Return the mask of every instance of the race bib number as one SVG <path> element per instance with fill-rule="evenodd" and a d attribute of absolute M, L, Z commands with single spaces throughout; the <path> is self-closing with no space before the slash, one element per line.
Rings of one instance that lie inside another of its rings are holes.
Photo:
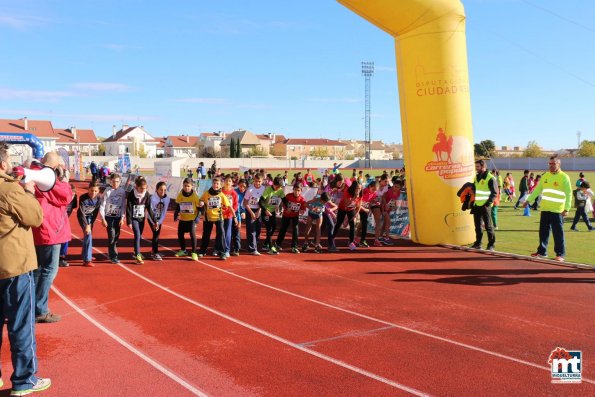
<path fill-rule="evenodd" d="M 89 204 L 83 203 L 81 207 L 82 213 L 86 216 L 91 216 L 93 213 L 95 209 L 95 205 L 91 203 L 92 204 Z"/>
<path fill-rule="evenodd" d="M 153 211 L 156 219 L 160 219 L 164 209 L 164 203 L 161 202 L 157 204 Z"/>
<path fill-rule="evenodd" d="M 346 208 L 348 210 L 352 210 L 356 208 L 356 204 L 353 200 Z"/>
<path fill-rule="evenodd" d="M 194 214 L 194 207 L 193 203 L 189 202 L 181 202 L 180 204 L 179 202 L 180 208 L 180 212 L 186 214 Z"/>
<path fill-rule="evenodd" d="M 209 197 L 208 202 L 208 208 L 211 209 L 220 208 L 221 206 L 221 198 L 217 196 L 215 197 Z"/>
<path fill-rule="evenodd" d="M 369 209 L 370 207 L 370 202 L 362 202 L 361 206 L 366 209 Z"/>
<path fill-rule="evenodd" d="M 397 205 L 396 200 L 392 199 L 388 202 L 388 205 L 387 205 L 389 209 L 393 209 L 396 208 Z"/>
<path fill-rule="evenodd" d="M 289 211 L 292 212 L 299 212 L 301 207 L 300 203 L 289 202 Z"/>
<path fill-rule="evenodd" d="M 272 196 L 269 201 L 269 205 L 274 206 L 278 206 L 281 202 L 281 201 L 280 197 L 276 196 Z"/>
<path fill-rule="evenodd" d="M 111 203 L 108 203 L 106 207 L 106 216 L 111 217 L 120 217 L 121 215 L 121 209 L 119 205 Z"/>
<path fill-rule="evenodd" d="M 143 218 L 145 213 L 145 205 L 134 205 L 133 208 L 133 217 L 136 218 Z"/>
<path fill-rule="evenodd" d="M 250 207 L 258 207 L 259 197 L 252 196 L 249 200 L 248 204 L 249 204 Z"/>

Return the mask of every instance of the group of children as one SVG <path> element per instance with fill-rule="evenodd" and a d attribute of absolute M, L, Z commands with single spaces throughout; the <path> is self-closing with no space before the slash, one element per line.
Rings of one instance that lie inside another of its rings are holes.
<path fill-rule="evenodd" d="M 250 255 L 259 255 L 261 251 L 274 255 L 281 251 L 288 229 L 292 232 L 291 253 L 312 250 L 322 253 L 321 234 L 325 229 L 330 253 L 338 251 L 335 240 L 343 225 L 349 229 L 348 248 L 354 250 L 358 247 L 367 247 L 368 218 L 372 216 L 376 224 L 373 245 L 377 247 L 394 244 L 388 236 L 390 225 L 390 213 L 398 207 L 404 187 L 403 179 L 397 176 L 390 179 L 387 173 L 363 184 L 354 171 L 352 178 L 346 179 L 339 173 L 326 174 L 316 180 L 308 170 L 305 176 L 295 175 L 291 193 L 285 194 L 286 177 L 279 175 L 273 177 L 262 172 L 248 172 L 243 179 L 237 174 L 214 177 L 210 188 L 199 197 L 194 187 L 196 182 L 190 178 L 184 179 L 181 190 L 175 199 L 174 221 L 178 223 L 177 231 L 180 248 L 175 257 L 188 257 L 196 261 L 207 254 L 213 229 L 215 229 L 214 255 L 224 260 L 240 254 L 242 223 L 246 228 L 246 249 Z M 112 263 L 120 263 L 117 246 L 124 221 L 132 230 L 134 235 L 134 260 L 139 264 L 145 263 L 141 248 L 142 235 L 146 224 L 152 229 L 152 260 L 162 260 L 159 250 L 159 238 L 170 203 L 165 182 L 158 182 L 152 195 L 147 192 L 147 180 L 141 176 L 136 177 L 132 191 L 127 192 L 121 185 L 121 177 L 114 172 L 109 179 L 109 185 L 100 198 L 100 185 L 96 180 L 89 183 L 87 192 L 80 197 L 77 218 L 83 232 L 83 264 L 89 267 L 94 267 L 92 253 L 92 229 L 98 215 L 108 234 L 108 256 Z M 203 219 L 203 231 L 199 247 L 196 228 Z M 311 199 L 307 201 L 302 194 L 305 189 L 317 189 L 308 195 Z M 299 246 L 300 226 L 304 222 L 301 251 Z M 261 229 L 265 229 L 265 240 L 260 244 Z M 186 246 L 188 233 L 190 237 L 190 247 Z M 277 234 L 277 221 L 280 216 L 280 227 Z"/>

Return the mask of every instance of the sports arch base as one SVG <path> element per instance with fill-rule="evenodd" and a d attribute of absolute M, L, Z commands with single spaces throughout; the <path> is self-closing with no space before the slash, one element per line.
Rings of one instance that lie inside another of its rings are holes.
<path fill-rule="evenodd" d="M 343 5 L 393 36 L 395 41 L 405 163 L 407 167 L 407 183 L 412 241 L 428 245 L 445 244 L 463 245 L 474 241 L 474 230 L 471 216 L 461 211 L 461 205 L 456 193 L 462 184 L 471 180 L 474 173 L 474 159 L 465 29 L 465 16 L 463 6 L 459 0 L 337 0 Z"/>

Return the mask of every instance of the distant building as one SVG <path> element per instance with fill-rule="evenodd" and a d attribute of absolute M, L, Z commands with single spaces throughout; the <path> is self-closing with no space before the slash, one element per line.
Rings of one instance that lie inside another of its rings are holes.
<path fill-rule="evenodd" d="M 199 152 L 199 147 L 203 146 L 200 140 L 200 137 L 196 136 L 180 135 L 182 136 L 167 136 L 165 143 L 165 150 L 164 157 L 179 157 L 196 158 Z"/>
<path fill-rule="evenodd" d="M 203 152 L 204 153 L 208 153 L 214 156 L 221 152 L 221 142 L 225 139 L 226 135 L 225 132 L 220 131 L 218 132 L 204 132 L 200 134 L 199 138 L 202 145 L 202 153 L 199 153 L 199 157 L 202 157 Z"/>
<path fill-rule="evenodd" d="M 225 139 L 221 143 L 221 149 L 225 148 L 229 151 L 232 139 L 235 141 L 239 141 L 242 155 L 247 155 L 251 151 L 261 148 L 265 155 L 269 155 L 270 145 L 270 141 L 262 140 L 252 132 L 245 130 L 237 130 L 227 135 Z M 266 150 L 263 144 L 267 145 Z"/>
<path fill-rule="evenodd" d="M 152 137 L 149 133 L 145 131 L 143 126 L 133 126 L 123 125 L 119 131 L 115 131 L 115 125 L 112 131 L 112 135 L 103 141 L 104 148 L 107 156 L 116 156 L 120 154 L 130 153 L 131 156 L 139 156 L 143 151 L 147 158 L 155 158 L 157 154 L 157 146 L 159 141 Z"/>
<path fill-rule="evenodd" d="M 36 136 L 42 143 L 46 152 L 55 150 L 59 148 L 63 148 L 71 153 L 76 150 L 80 151 L 83 155 L 92 155 L 97 151 L 100 143 L 97 138 L 94 131 L 90 129 L 77 129 L 75 126 L 68 129 L 55 129 L 51 121 L 45 120 L 30 120 L 25 117 L 21 119 L 0 119 L 0 132 L 19 134 L 31 134 Z M 16 144 L 11 146 L 11 156 L 19 157 L 23 160 L 30 158 L 32 155 L 31 147 L 25 145 Z"/>
<path fill-rule="evenodd" d="M 275 151 L 281 156 L 288 158 L 308 159 L 310 158 L 339 159 L 343 159 L 345 155 L 345 149 L 348 145 L 337 140 L 325 139 L 309 139 L 311 138 L 301 139 L 289 138 L 282 142 L 275 145 Z"/>
<path fill-rule="evenodd" d="M 525 149 L 524 147 L 516 146 L 501 146 L 500 148 L 496 147 L 495 153 L 497 158 L 498 157 L 521 157 Z"/>
<path fill-rule="evenodd" d="M 370 150 L 370 160 L 393 160 L 393 151 L 386 145 L 381 141 L 371 141 Z M 365 140 L 339 140 L 346 144 L 345 154 L 349 156 L 353 156 L 355 158 L 365 158 Z"/>
<path fill-rule="evenodd" d="M 157 142 L 156 153 L 156 157 L 161 158 L 165 157 L 165 149 L 166 137 L 155 137 L 158 143 Z"/>

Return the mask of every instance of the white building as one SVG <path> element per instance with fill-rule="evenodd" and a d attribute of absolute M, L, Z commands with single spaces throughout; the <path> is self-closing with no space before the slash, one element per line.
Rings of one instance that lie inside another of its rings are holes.
<path fill-rule="evenodd" d="M 203 146 L 198 136 L 180 135 L 182 136 L 167 136 L 165 142 L 164 157 L 179 157 L 194 158 L 198 157 L 199 149 Z"/>
<path fill-rule="evenodd" d="M 225 139 L 226 135 L 225 132 L 218 131 L 220 132 L 204 132 L 200 134 L 200 141 L 202 144 L 203 148 L 202 150 L 209 153 L 213 155 L 217 154 L 221 152 L 221 142 Z"/>
<path fill-rule="evenodd" d="M 121 130 L 115 132 L 115 125 L 111 136 L 103 141 L 103 145 L 105 146 L 105 155 L 110 156 L 116 156 L 120 154 L 130 153 L 133 156 L 139 156 L 144 153 L 147 158 L 155 158 L 157 154 L 157 148 L 159 141 L 151 136 L 148 132 L 145 131 L 143 126 L 136 126 L 130 127 L 127 125 L 123 125 Z"/>
<path fill-rule="evenodd" d="M 94 131 L 91 129 L 77 129 L 75 126 L 68 129 L 56 129 L 54 130 L 58 138 L 56 143 L 57 147 L 62 147 L 70 153 L 77 151 L 88 156 L 94 155 L 98 152 L 100 143 L 97 138 Z"/>

